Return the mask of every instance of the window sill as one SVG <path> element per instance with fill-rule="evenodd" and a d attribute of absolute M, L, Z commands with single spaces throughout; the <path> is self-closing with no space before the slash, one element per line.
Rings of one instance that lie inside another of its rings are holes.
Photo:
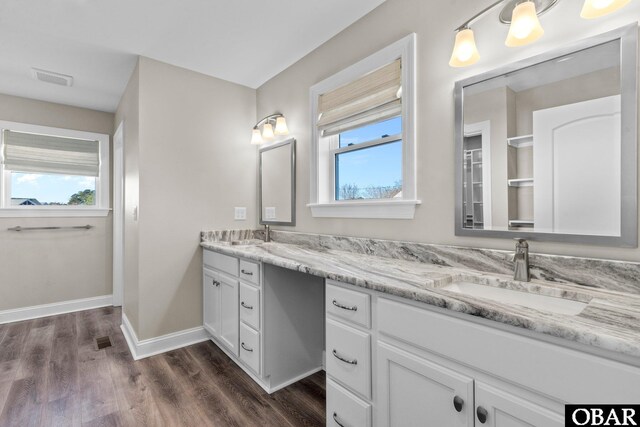
<path fill-rule="evenodd" d="M 386 201 L 352 201 L 325 203 L 310 204 L 306 205 L 311 208 L 312 216 L 324 218 L 351 218 L 374 219 L 413 219 L 417 205 L 421 204 L 421 200 L 390 200 Z"/>
<path fill-rule="evenodd" d="M 107 217 L 111 209 L 99 208 L 44 208 L 38 207 L 36 208 L 4 208 L 0 209 L 0 218 L 7 218 L 12 217 L 16 218 L 31 217 L 45 218 L 46 217 Z"/>

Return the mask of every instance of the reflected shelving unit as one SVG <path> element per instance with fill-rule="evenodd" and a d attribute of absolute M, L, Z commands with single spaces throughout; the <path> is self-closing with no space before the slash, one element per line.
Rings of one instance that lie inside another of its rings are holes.
<path fill-rule="evenodd" d="M 533 201 L 534 182 L 533 173 L 533 160 L 534 138 L 532 134 L 523 135 L 507 138 L 508 154 L 508 184 L 509 228 L 534 228 Z"/>

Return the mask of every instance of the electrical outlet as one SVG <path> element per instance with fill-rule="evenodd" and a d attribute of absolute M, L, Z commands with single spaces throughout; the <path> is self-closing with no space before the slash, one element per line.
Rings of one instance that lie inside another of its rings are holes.
<path fill-rule="evenodd" d="M 235 207 L 235 212 L 234 219 L 237 220 L 246 220 L 246 207 Z"/>

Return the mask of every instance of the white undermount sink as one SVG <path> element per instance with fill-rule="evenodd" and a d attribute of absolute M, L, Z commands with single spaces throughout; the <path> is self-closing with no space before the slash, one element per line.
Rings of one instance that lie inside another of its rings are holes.
<path fill-rule="evenodd" d="M 490 300 L 504 304 L 513 304 L 538 310 L 567 315 L 578 315 L 587 305 L 588 303 L 558 297 L 538 294 L 509 289 L 461 281 L 443 287 L 442 289 L 453 292 Z"/>

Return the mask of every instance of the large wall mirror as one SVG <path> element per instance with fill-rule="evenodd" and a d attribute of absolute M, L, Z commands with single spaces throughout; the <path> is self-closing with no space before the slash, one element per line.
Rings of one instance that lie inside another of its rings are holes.
<path fill-rule="evenodd" d="M 523 61 L 510 66 L 456 83 L 456 235 L 533 239 L 637 248 L 637 25 L 631 26 L 586 40 L 567 48 Z"/>
<path fill-rule="evenodd" d="M 276 143 L 260 149 L 259 156 L 260 179 L 259 188 L 260 224 L 281 225 L 295 225 L 295 139 L 289 139 L 285 141 Z"/>

